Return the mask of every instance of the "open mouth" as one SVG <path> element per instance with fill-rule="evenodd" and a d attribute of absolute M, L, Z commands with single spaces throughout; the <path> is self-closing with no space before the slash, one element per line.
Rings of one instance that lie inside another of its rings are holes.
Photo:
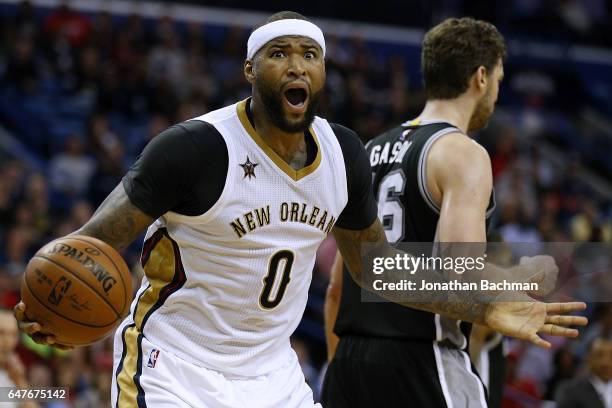
<path fill-rule="evenodd" d="M 300 109 L 304 107 L 307 99 L 307 93 L 305 89 L 301 88 L 292 88 L 285 91 L 284 95 L 286 100 L 290 106 L 296 108 Z"/>

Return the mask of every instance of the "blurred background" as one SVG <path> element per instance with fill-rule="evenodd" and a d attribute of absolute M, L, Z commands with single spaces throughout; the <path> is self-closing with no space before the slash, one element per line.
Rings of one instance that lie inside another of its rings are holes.
<path fill-rule="evenodd" d="M 61 1 L 57 0 L 24 1 L 0 0 L 0 307 L 10 308 L 19 301 L 20 278 L 30 257 L 47 241 L 71 232 L 81 226 L 116 184 L 147 142 L 170 125 L 238 101 L 251 93 L 242 73 L 249 30 L 279 8 L 278 2 L 233 0 L 198 2 Z M 313 18 L 325 31 L 328 51 L 326 92 L 321 104 L 320 115 L 356 130 L 365 142 L 385 130 L 418 115 L 424 103 L 420 73 L 420 44 L 425 30 L 448 16 L 471 16 L 494 22 L 508 40 L 509 54 L 497 109 L 490 126 L 475 137 L 489 151 L 492 161 L 498 205 L 492 226 L 497 235 L 507 242 L 610 242 L 612 238 L 612 0 L 519 0 L 493 1 L 441 0 L 378 0 L 374 3 L 327 0 L 291 3 L 292 9 Z M 612 338 L 612 305 L 603 303 L 588 305 L 591 324 L 578 341 L 555 341 L 553 350 L 538 350 L 519 342 L 508 342 L 504 408 L 553 406 L 560 385 L 588 371 L 588 341 L 599 337 Z M 21 375 L 33 386 L 70 386 L 71 401 L 49 405 L 55 407 L 108 407 L 112 365 L 112 339 L 66 353 L 33 344 L 21 336 L 17 346 L 20 373 L 10 368 L 0 355 L 0 381 Z M 330 239 L 320 248 L 306 312 L 292 340 L 308 381 L 317 394 L 325 358 L 322 309 L 335 245 Z M 140 240 L 123 253 L 139 285 Z M 15 332 L 0 324 L 0 340 L 18 336 Z M 597 358 L 612 373 L 612 352 Z M 0 352 L 9 356 L 12 342 L 1 343 Z"/>

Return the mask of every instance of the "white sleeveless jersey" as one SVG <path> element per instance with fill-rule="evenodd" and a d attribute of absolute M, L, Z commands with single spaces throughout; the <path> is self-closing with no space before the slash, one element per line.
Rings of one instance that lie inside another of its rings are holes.
<path fill-rule="evenodd" d="M 317 249 L 338 218 L 348 200 L 346 173 L 343 154 L 337 138 L 326 120 L 316 117 L 310 130 L 319 148 L 314 163 L 296 172 L 270 149 L 252 127 L 246 115 L 246 100 L 193 119 L 208 122 L 218 130 L 227 144 L 229 163 L 225 187 L 218 201 L 210 210 L 199 216 L 187 216 L 171 212 L 164 214 L 147 231 L 143 253 L 146 276 L 132 306 L 132 320 L 149 341 L 187 361 L 220 371 L 227 375 L 246 376 L 261 375 L 278 368 L 288 360 L 289 338 L 300 321 L 305 307 Z M 202 157 L 202 171 L 206 172 L 206 157 Z"/>

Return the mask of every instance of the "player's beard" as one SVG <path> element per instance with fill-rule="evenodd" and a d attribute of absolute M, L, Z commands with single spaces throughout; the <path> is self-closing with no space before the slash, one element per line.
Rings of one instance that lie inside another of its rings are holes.
<path fill-rule="evenodd" d="M 489 89 L 485 95 L 480 99 L 476 105 L 468 126 L 468 132 L 478 131 L 484 129 L 487 125 L 489 120 L 492 115 L 494 108 L 495 102 L 491 100 L 492 98 L 491 94 L 493 90 Z"/>
<path fill-rule="evenodd" d="M 283 110 L 283 96 L 282 92 L 278 92 L 261 81 L 257 81 L 257 88 L 263 104 L 266 114 L 274 126 L 287 133 L 296 133 L 306 131 L 312 123 L 318 107 L 322 90 L 310 94 L 308 100 L 308 105 L 301 121 L 291 123 L 287 118 Z"/>

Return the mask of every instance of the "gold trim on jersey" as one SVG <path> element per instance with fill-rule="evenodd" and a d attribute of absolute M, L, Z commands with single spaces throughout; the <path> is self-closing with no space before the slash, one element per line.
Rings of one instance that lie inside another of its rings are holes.
<path fill-rule="evenodd" d="M 118 399 L 117 408 L 138 406 L 138 400 L 144 398 L 144 393 L 140 384 L 140 379 L 143 361 L 141 341 L 145 324 L 150 315 L 160 308 L 171 294 L 180 289 L 185 282 L 186 278 L 182 265 L 178 245 L 163 228 L 156 231 L 144 244 L 146 261 L 143 267 L 149 284 L 148 288 L 141 294 L 138 300 L 132 317 L 134 322 L 124 332 L 122 337 L 124 352 L 120 362 L 121 369 L 117 374 Z M 146 249 L 149 244 L 152 248 Z"/>
<path fill-rule="evenodd" d="M 139 330 L 132 325 L 126 329 L 122 339 L 124 344 L 125 352 L 124 358 L 121 360 L 122 368 L 117 377 L 118 396 L 116 408 L 131 408 L 137 405 L 137 401 L 138 391 L 136 383 L 136 378 L 138 366 L 138 358 L 141 353 L 140 346 L 138 343 Z"/>
<path fill-rule="evenodd" d="M 312 127 L 308 128 L 314 140 L 317 147 L 317 154 L 315 160 L 309 165 L 296 171 L 275 152 L 256 131 L 249 120 L 246 111 L 247 98 L 237 104 L 237 113 L 240 121 L 246 131 L 267 156 L 272 160 L 277 167 L 289 176 L 295 181 L 298 181 L 316 170 L 321 162 L 322 156 L 321 150 L 318 139 Z"/>
<path fill-rule="evenodd" d="M 150 254 L 144 267 L 145 274 L 150 285 L 140 298 L 137 304 L 133 318 L 137 328 L 141 331 L 145 317 L 158 302 L 161 289 L 173 282 L 176 272 L 176 266 L 175 251 L 171 240 L 165 233 L 155 245 Z"/>

